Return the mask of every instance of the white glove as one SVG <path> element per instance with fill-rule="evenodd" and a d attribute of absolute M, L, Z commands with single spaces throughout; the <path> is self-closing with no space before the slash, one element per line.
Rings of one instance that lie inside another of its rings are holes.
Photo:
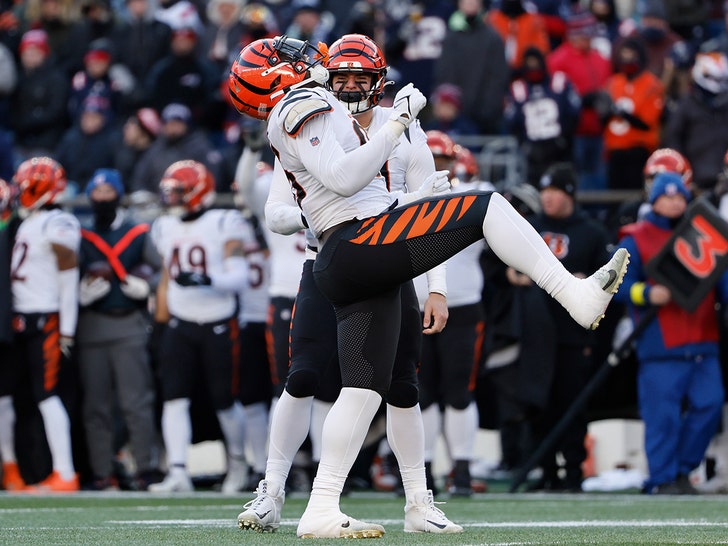
<path fill-rule="evenodd" d="M 400 122 L 406 127 L 416 118 L 419 113 L 425 106 L 427 101 L 425 97 L 418 89 L 414 87 L 411 82 L 398 91 L 393 102 L 393 110 L 388 119 Z"/>
<path fill-rule="evenodd" d="M 448 176 L 450 171 L 446 170 L 436 171 L 429 176 L 418 190 L 405 194 L 399 200 L 400 205 L 405 205 L 423 199 L 449 192 L 451 186 Z"/>
<path fill-rule="evenodd" d="M 88 305 L 108 294 L 111 288 L 111 283 L 107 280 L 101 277 L 91 277 L 87 275 L 81 280 L 79 288 L 79 304 L 83 307 Z"/>
<path fill-rule="evenodd" d="M 60 336 L 59 342 L 60 344 L 60 349 L 64 357 L 68 359 L 71 357 L 71 350 L 74 344 L 74 338 L 66 336 Z"/>
<path fill-rule="evenodd" d="M 121 291 L 130 299 L 141 300 L 147 297 L 150 291 L 149 283 L 145 280 L 137 276 L 126 274 L 125 281 L 120 284 Z"/>

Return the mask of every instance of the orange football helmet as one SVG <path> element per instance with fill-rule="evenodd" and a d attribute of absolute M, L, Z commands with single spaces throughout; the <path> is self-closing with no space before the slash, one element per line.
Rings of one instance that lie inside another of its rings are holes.
<path fill-rule="evenodd" d="M 195 212 L 212 205 L 215 198 L 215 183 L 213 175 L 204 164 L 193 160 L 182 160 L 174 163 L 168 167 L 162 177 L 160 184 L 161 197 L 164 205 L 170 208 L 180 208 L 187 212 Z"/>
<path fill-rule="evenodd" d="M 287 91 L 300 87 L 313 80 L 323 84 L 325 80 L 324 76 L 311 70 L 320 65 L 327 56 L 326 45 L 320 42 L 318 49 L 305 41 L 290 38 L 285 35 L 271 39 L 267 38 L 256 40 L 243 48 L 230 70 L 228 81 L 228 89 L 233 105 L 240 113 L 249 115 L 255 118 L 265 120 L 274 106 L 281 100 Z"/>
<path fill-rule="evenodd" d="M 451 137 L 442 131 L 436 130 L 431 130 L 426 132 L 427 138 L 427 143 L 434 157 L 441 157 L 453 160 L 456 158 L 455 147 L 455 143 Z"/>
<path fill-rule="evenodd" d="M 21 163 L 14 176 L 14 181 L 18 188 L 20 205 L 27 210 L 35 210 L 45 205 L 54 203 L 58 197 L 66 189 L 67 181 L 65 170 L 58 162 L 48 157 L 41 156 L 28 159 Z"/>
<path fill-rule="evenodd" d="M 649 187 L 655 175 L 661 172 L 672 172 L 680 174 L 687 189 L 691 189 L 692 179 L 692 170 L 689 161 L 679 152 L 671 148 L 661 148 L 656 150 L 650 155 L 645 163 L 643 170 L 646 189 L 649 193 Z"/>
<path fill-rule="evenodd" d="M 458 144 L 455 144 L 455 155 L 454 176 L 461 180 L 466 182 L 478 178 L 480 169 L 476 158 L 472 152 L 467 148 Z"/>
<path fill-rule="evenodd" d="M 334 89 L 331 77 L 327 86 L 338 99 L 346 105 L 353 115 L 368 110 L 380 102 L 384 94 L 384 89 L 387 83 L 385 79 L 388 69 L 384 55 L 378 45 L 367 36 L 359 34 L 348 34 L 333 43 L 329 49 L 329 57 L 325 65 L 331 76 L 344 72 L 364 73 L 371 75 L 371 82 L 368 90 L 362 87 L 357 91 L 346 91 Z"/>

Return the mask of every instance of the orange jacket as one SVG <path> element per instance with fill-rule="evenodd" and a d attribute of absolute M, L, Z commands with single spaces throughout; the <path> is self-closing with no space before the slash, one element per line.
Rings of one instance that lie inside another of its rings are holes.
<path fill-rule="evenodd" d="M 530 47 L 536 47 L 546 55 L 550 50 L 549 37 L 542 17 L 536 13 L 525 13 L 514 18 L 509 18 L 499 10 L 493 9 L 486 14 L 486 19 L 496 30 L 504 41 L 506 48 L 506 58 L 511 68 L 518 68 L 522 65 L 524 51 Z"/>
<path fill-rule="evenodd" d="M 607 90 L 616 107 L 634 115 L 640 119 L 648 126 L 647 130 L 637 128 L 621 117 L 613 116 L 608 120 L 604 133 L 604 143 L 606 151 L 639 147 L 644 147 L 651 152 L 655 150 L 659 144 L 660 126 L 661 117 L 664 105 L 664 87 L 660 80 L 648 70 L 644 70 L 633 80 L 628 80 L 624 73 L 614 73 L 607 82 Z"/>

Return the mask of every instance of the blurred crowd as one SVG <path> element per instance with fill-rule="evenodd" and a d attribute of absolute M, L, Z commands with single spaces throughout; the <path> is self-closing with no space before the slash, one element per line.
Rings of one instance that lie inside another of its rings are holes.
<path fill-rule="evenodd" d="M 107 231 L 123 211 L 137 225 L 154 224 L 177 189 L 168 186 L 160 204 L 160 183 L 178 162 L 193 161 L 211 175 L 204 194 L 231 210 L 242 209 L 249 285 L 264 288 L 264 310 L 273 298 L 296 296 L 270 280 L 276 247 L 266 229 L 251 180 L 265 178 L 273 161 L 261 124 L 238 114 L 228 100 L 228 73 L 241 48 L 257 39 L 282 35 L 329 44 L 347 32 L 371 36 L 385 53 L 389 69 L 384 103 L 410 81 L 430 99 L 420 118 L 438 167 L 449 170 L 453 184 L 483 184 L 483 145 L 490 136 L 514 137 L 522 182 L 492 185 L 538 228 L 556 255 L 571 248 L 568 267 L 574 274 L 599 267 L 610 248 L 635 234 L 623 228 L 649 216 L 651 207 L 665 196 L 706 197 L 728 218 L 728 84 L 728 3 L 721 0 L 287 0 L 17 0 L 0 4 L 0 178 L 12 181 L 27 161 L 42 157 L 64 168 L 64 187 L 52 198 L 75 205 L 71 211 L 86 231 Z M 281 385 L 266 329 L 284 316 L 245 315 L 246 295 L 238 295 L 240 350 L 256 346 L 256 357 L 239 362 L 241 375 L 255 375 L 255 387 L 220 405 L 201 389 L 191 390 L 190 431 L 168 432 L 161 417 L 165 356 L 159 350 L 165 328 L 158 297 L 161 262 L 140 240 L 135 259 L 125 266 L 137 281 L 90 286 L 94 278 L 112 278 L 111 272 L 93 273 L 93 264 L 111 253 L 80 252 L 81 300 L 76 344 L 59 386 L 72 431 L 66 440 L 48 437 L 49 422 L 58 424 L 56 407 L 37 408 L 23 398 L 33 387 L 0 393 L 0 451 L 5 489 L 21 489 L 54 473 L 63 441 L 74 454 L 51 489 L 153 489 L 171 469 L 159 455 L 174 435 L 192 440 L 225 439 L 230 475 L 219 485 L 225 493 L 255 488 L 264 471 L 268 413 Z M 465 405 L 478 413 L 480 427 L 500 430 L 503 456 L 495 470 L 507 474 L 518 469 L 558 421 L 612 349 L 636 300 L 626 296 L 613 304 L 598 332 L 584 332 L 550 306 L 517 271 L 508 270 L 484 248 L 474 258 L 482 280 L 475 285 L 485 325 Z M 540 465 L 543 473 L 533 490 L 578 491 L 585 476 L 587 411 L 582 413 Z M 638 417 L 647 410 L 638 401 L 659 395 L 637 389 L 635 356 L 599 393 L 592 414 Z M 396 463 L 375 425 L 349 486 L 397 490 Z M 712 412 L 702 427 L 693 458 L 663 480 L 646 484 L 647 492 L 694 493 L 685 477 L 701 462 L 717 431 L 723 393 L 714 392 Z M 122 382 L 115 389 L 130 396 L 109 401 L 99 382 L 117 383 L 88 364 L 106 352 L 133 355 L 137 384 Z M 474 457 L 471 444 L 454 457 L 452 477 L 436 476 L 433 485 L 464 496 L 488 487 L 464 470 Z M 594 190 L 633 190 L 641 199 L 580 206 L 579 198 Z M 291 474 L 289 488 L 306 490 L 313 474 L 310 444 Z M 131 319 L 133 311 L 141 341 L 130 348 L 113 335 L 120 318 Z M 436 392 L 441 376 L 429 374 L 428 405 L 446 415 L 447 392 Z M 9 405 L 14 407 L 17 433 L 13 450 L 2 440 Z M 232 434 L 244 409 L 248 421 L 246 442 Z M 718 320 L 714 338 L 695 340 L 717 345 L 725 326 Z M 431 473 L 435 436 L 430 436 L 426 460 Z M 8 188 L 2 225 L 9 219 L 12 191 Z M 93 190 L 111 185 L 111 197 L 94 197 Z M 288 266 L 298 274 L 305 246 L 299 240 L 300 262 Z M 190 277 L 188 286 L 205 285 L 205 278 Z M 111 289 L 121 307 L 107 304 Z M 667 171 L 678 179 L 654 181 Z M 134 456 L 119 457 L 128 444 Z M 106 419 L 94 422 L 93 407 Z M 677 461 L 677 453 L 657 456 Z M 98 344 L 100 331 L 109 345 Z M 143 262 L 150 270 L 132 269 Z"/>

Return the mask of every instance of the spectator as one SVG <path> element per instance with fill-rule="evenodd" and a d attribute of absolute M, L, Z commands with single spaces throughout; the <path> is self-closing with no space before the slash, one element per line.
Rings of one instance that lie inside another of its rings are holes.
<path fill-rule="evenodd" d="M 112 78 L 110 71 L 112 64 L 112 55 L 111 44 L 109 40 L 103 38 L 91 43 L 83 59 L 84 68 L 74 74 L 71 80 L 71 88 L 68 106 L 72 123 L 78 123 L 86 98 L 92 95 L 104 98 L 109 105 L 112 121 L 120 111 L 122 94 L 117 83 Z"/>
<path fill-rule="evenodd" d="M 84 100 L 79 122 L 66 131 L 55 152 L 55 157 L 64 164 L 68 164 L 67 174 L 69 181 L 75 184 L 78 189 L 82 189 L 85 180 L 89 180 L 96 169 L 110 167 L 113 163 L 114 150 L 113 145 L 114 132 L 111 124 L 112 114 L 110 105 L 106 97 L 91 95 Z"/>
<path fill-rule="evenodd" d="M 122 129 L 122 141 L 114 149 L 114 168 L 119 171 L 124 185 L 125 192 L 129 192 L 132 186 L 131 179 L 135 167 L 143 155 L 147 151 L 161 131 L 162 123 L 158 113 L 153 108 L 141 108 L 132 115 L 128 117 Z"/>
<path fill-rule="evenodd" d="M 21 159 L 37 155 L 49 155 L 53 153 L 68 125 L 67 106 L 69 90 L 68 79 L 51 58 L 48 36 L 44 30 L 31 30 L 23 35 L 19 48 L 21 70 L 17 87 L 11 98 L 11 127 L 14 131 L 16 151 Z"/>
<path fill-rule="evenodd" d="M 239 46 L 241 48 L 255 40 L 265 38 L 272 38 L 280 34 L 278 22 L 270 8 L 263 4 L 255 2 L 244 5 L 241 14 L 241 21 L 245 26 L 246 31 L 242 37 Z"/>
<path fill-rule="evenodd" d="M 0 42 L 0 132 L 6 132 L 10 131 L 11 124 L 10 119 L 10 102 L 12 94 L 15 90 L 18 83 L 18 69 L 15 58 L 11 50 L 4 44 Z M 12 173 L 0 173 L 1 177 L 11 177 Z"/>
<path fill-rule="evenodd" d="M 110 44 L 121 30 L 121 25 L 117 19 L 110 0 L 81 0 L 81 19 L 75 26 L 69 39 L 73 42 L 75 64 L 72 67 L 71 75 L 84 68 L 83 58 L 95 42 L 103 40 Z M 109 45 L 109 51 L 113 57 L 117 52 Z"/>
<path fill-rule="evenodd" d="M 523 62 L 523 57 L 526 50 L 534 47 L 545 55 L 551 50 L 547 29 L 539 13 L 527 11 L 523 0 L 501 0 L 501 2 L 489 10 L 486 16 L 486 21 L 491 24 L 504 41 L 506 58 L 509 65 L 514 71 L 519 69 Z"/>
<path fill-rule="evenodd" d="M 619 245 L 631 251 L 632 263 L 615 299 L 628 304 L 632 320 L 636 324 L 649 308 L 657 307 L 657 318 L 649 323 L 643 334 L 636 341 L 636 354 L 639 364 L 637 382 L 640 415 L 645 425 L 644 442 L 649 474 L 643 489 L 645 493 L 668 494 L 696 494 L 687 476 L 701 463 L 711 439 L 718 429 L 724 397 L 718 353 L 718 327 L 715 301 L 725 301 L 728 276 L 723 275 L 716 286 L 692 313 L 684 310 L 673 301 L 670 289 L 651 278 L 644 266 L 667 242 L 686 209 L 690 193 L 677 173 L 663 172 L 655 177 L 649 196 L 652 211 L 641 221 L 623 228 Z"/>
<path fill-rule="evenodd" d="M 214 105 L 221 99 L 217 91 L 220 80 L 220 75 L 215 65 L 205 57 L 197 53 L 197 49 L 200 31 L 196 25 L 190 25 L 173 29 L 171 39 L 171 53 L 155 63 L 144 83 L 149 105 L 160 111 L 167 105 L 173 103 L 180 103 L 189 108 L 193 119 L 199 126 L 214 127 L 215 121 L 210 116 Z"/>
<path fill-rule="evenodd" d="M 173 163 L 185 159 L 193 159 L 206 165 L 216 176 L 220 168 L 221 154 L 213 148 L 203 130 L 194 128 L 189 108 L 182 104 L 173 103 L 164 108 L 162 112 L 162 123 L 160 134 L 142 156 L 134 169 L 131 181 L 131 191 L 145 190 L 154 193 L 158 193 L 158 185 L 165 170 Z"/>
<path fill-rule="evenodd" d="M 226 75 L 232 60 L 236 57 L 240 50 L 246 29 L 245 25 L 241 19 L 244 0 L 210 0 L 207 7 L 208 22 L 205 27 L 200 39 L 201 50 L 206 57 L 217 66 L 219 75 Z"/>
<path fill-rule="evenodd" d="M 489 349 L 485 359 L 486 378 L 494 387 L 496 413 L 502 455 L 497 470 L 506 474 L 513 472 L 523 465 L 534 448 L 532 439 L 531 422 L 534 414 L 543 412 L 548 402 L 554 364 L 555 330 L 547 306 L 545 294 L 539 288 L 522 277 L 508 272 L 509 268 L 489 250 L 484 254 L 486 326 L 486 345 Z M 522 183 L 503 189 L 503 195 L 522 216 L 528 217 L 541 212 L 541 202 L 538 190 L 532 184 Z"/>
<path fill-rule="evenodd" d="M 608 256 L 609 235 L 605 228 L 580 210 L 575 200 L 578 180 L 572 165 L 568 163 L 556 163 L 546 171 L 540 182 L 542 213 L 532 218 L 532 223 L 554 254 L 568 270 L 577 276 L 583 276 Z M 543 412 L 532 421 L 534 440 L 537 446 L 558 422 L 585 386 L 593 369 L 592 353 L 595 340 L 592 332 L 579 328 L 562 308 L 549 299 L 546 304 L 555 329 L 553 355 L 554 365 L 547 402 Z M 552 451 L 545 454 L 541 462 L 543 474 L 540 480 L 532 486 L 530 490 L 581 491 L 582 465 L 586 458 L 585 440 L 587 432 L 586 412 L 582 410 L 574 419 Z M 562 480 L 556 456 L 558 451 L 562 454 L 564 465 L 564 476 Z M 511 270 L 508 277 L 525 281 L 519 272 Z"/>
<path fill-rule="evenodd" d="M 120 27 L 113 40 L 116 61 L 130 71 L 136 85 L 128 99 L 131 111 L 144 105 L 146 99 L 144 85 L 152 66 L 169 53 L 171 41 L 171 28 L 166 24 L 154 19 L 150 7 L 150 0 L 126 0 L 126 20 L 121 22 Z"/>
<path fill-rule="evenodd" d="M 49 51 L 53 52 L 54 64 L 63 74 L 67 79 L 80 68 L 83 54 L 86 44 L 77 44 L 71 38 L 74 34 L 79 18 L 78 11 L 75 0 L 27 0 L 21 7 L 21 31 L 24 35 L 29 30 L 44 30 L 48 38 Z"/>
<path fill-rule="evenodd" d="M 607 164 L 608 189 L 641 189 L 643 185 L 643 167 L 651 153 L 657 149 L 660 138 L 661 121 L 664 103 L 664 88 L 662 83 L 653 73 L 646 69 L 646 56 L 641 42 L 636 39 L 627 39 L 615 47 L 614 74 L 609 78 L 606 88 L 612 103 L 604 134 L 604 141 Z"/>
<path fill-rule="evenodd" d="M 574 136 L 581 106 L 580 97 L 567 77 L 563 72 L 558 71 L 551 75 L 548 70 L 543 52 L 535 48 L 528 48 L 524 54 L 524 60 L 517 79 L 511 84 L 509 94 L 506 100 L 505 123 L 507 132 L 517 137 L 523 154 L 526 160 L 528 181 L 535 187 L 546 169 L 553 162 L 571 160 Z"/>
<path fill-rule="evenodd" d="M 150 483 L 160 480 L 158 444 L 155 422 L 154 383 L 147 348 L 147 330 L 150 322 L 145 308 L 150 291 L 149 280 L 154 269 L 159 269 L 159 259 L 147 236 L 149 225 L 132 223 L 120 203 L 125 191 L 119 172 L 112 169 L 98 169 L 85 187 L 93 212 L 93 227 L 82 231 L 80 266 L 82 274 L 79 291 L 80 308 L 76 338 L 78 345 L 78 361 L 83 397 L 83 419 L 86 443 L 93 480 L 87 487 L 94 490 L 119 489 L 112 465 L 115 455 L 124 443 L 119 437 L 115 414 L 117 400 L 129 439 L 136 470 L 135 487 L 144 491 Z M 142 271 L 145 263 L 149 272 Z"/>
<path fill-rule="evenodd" d="M 462 91 L 462 113 L 476 123 L 481 134 L 498 134 L 502 132 L 503 114 L 503 104 L 509 80 L 509 72 L 506 60 L 503 41 L 491 25 L 483 21 L 482 0 L 458 0 L 458 10 L 451 17 L 448 23 L 448 30 L 442 45 L 442 53 L 435 63 L 435 79 L 437 83 L 450 83 L 458 86 Z M 473 63 L 472 59 L 488 59 L 488 62 Z"/>
<path fill-rule="evenodd" d="M 462 90 L 454 84 L 444 83 L 437 86 L 433 92 L 430 101 L 432 110 L 430 119 L 421 125 L 425 131 L 434 130 L 442 131 L 455 140 L 460 136 L 478 135 L 478 127 L 462 113 Z"/>
<path fill-rule="evenodd" d="M 676 149 L 684 155 L 692 166 L 694 184 L 693 191 L 698 192 L 711 189 L 715 186 L 717 174 L 721 172 L 723 157 L 728 146 L 728 58 L 721 53 L 698 53 L 692 71 L 693 84 L 691 93 L 679 102 L 676 109 L 667 120 L 663 135 L 663 146 Z"/>
<path fill-rule="evenodd" d="M 290 24 L 286 29 L 285 34 L 292 38 L 308 41 L 315 44 L 321 42 L 328 44 L 330 40 L 334 22 L 333 17 L 330 13 L 322 11 L 321 0 L 292 0 L 291 5 L 293 12 L 293 18 Z"/>
<path fill-rule="evenodd" d="M 603 159 L 603 124 L 597 111 L 605 101 L 603 89 L 611 72 L 610 62 L 591 46 L 591 41 L 596 33 L 596 19 L 587 11 L 575 11 L 567 21 L 566 41 L 547 56 L 547 66 L 550 73 L 564 72 L 582 98 L 582 106 L 574 138 L 573 162 L 579 177 L 579 190 L 606 190 L 606 174 Z"/>
<path fill-rule="evenodd" d="M 595 37 L 592 41 L 592 46 L 601 52 L 607 58 L 612 58 L 612 45 L 619 36 L 619 29 L 620 21 L 616 9 L 615 0 L 589 0 L 589 10 L 595 18 L 597 22 L 597 32 Z"/>

